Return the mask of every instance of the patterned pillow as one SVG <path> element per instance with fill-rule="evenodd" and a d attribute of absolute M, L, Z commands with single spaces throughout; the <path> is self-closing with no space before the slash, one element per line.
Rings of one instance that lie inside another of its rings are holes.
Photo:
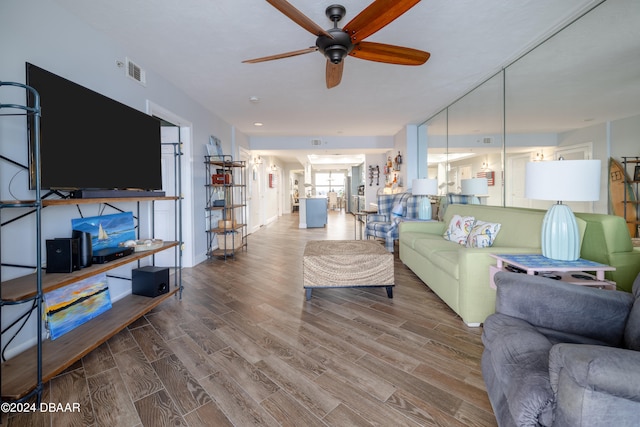
<path fill-rule="evenodd" d="M 493 242 L 501 227 L 501 224 L 497 223 L 491 223 L 477 220 L 473 226 L 468 236 L 466 244 L 467 247 L 484 248 L 492 246 Z"/>
<path fill-rule="evenodd" d="M 444 239 L 466 246 L 467 238 L 472 228 L 475 221 L 475 218 L 471 216 L 467 216 L 463 217 L 456 214 L 452 218 L 447 229 L 445 231 L 443 235 Z"/>

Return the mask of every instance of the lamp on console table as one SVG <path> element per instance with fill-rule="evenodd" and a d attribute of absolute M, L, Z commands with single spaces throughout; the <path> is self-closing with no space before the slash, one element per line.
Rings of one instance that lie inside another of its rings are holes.
<path fill-rule="evenodd" d="M 580 257 L 580 237 L 575 217 L 569 206 L 563 204 L 562 201 L 599 201 L 601 164 L 600 160 L 557 160 L 554 161 L 530 162 L 526 164 L 525 175 L 525 197 L 533 199 L 557 201 L 547 212 L 543 221 L 541 238 L 542 242 L 542 253 L 545 257 L 558 260 L 575 261 Z"/>
<path fill-rule="evenodd" d="M 412 179 L 412 196 L 422 196 L 419 206 L 418 215 L 419 219 L 426 219 L 430 220 L 432 216 L 432 211 L 430 198 L 428 196 L 437 194 L 438 188 L 437 179 Z"/>
<path fill-rule="evenodd" d="M 464 195 L 472 196 L 469 201 L 469 204 L 481 204 L 478 196 L 487 195 L 488 193 L 488 182 L 487 178 L 473 178 L 469 179 L 461 179 L 461 194 Z"/>

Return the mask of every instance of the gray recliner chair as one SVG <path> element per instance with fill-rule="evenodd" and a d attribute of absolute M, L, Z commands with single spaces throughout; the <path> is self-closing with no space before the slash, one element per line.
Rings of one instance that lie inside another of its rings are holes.
<path fill-rule="evenodd" d="M 633 294 L 590 288 L 559 282 L 551 279 L 517 273 L 499 272 L 495 277 L 497 288 L 496 313 L 488 317 L 484 323 L 482 339 L 485 347 L 482 357 L 482 372 L 492 406 L 499 426 L 640 426 L 640 274 L 633 284 Z"/>

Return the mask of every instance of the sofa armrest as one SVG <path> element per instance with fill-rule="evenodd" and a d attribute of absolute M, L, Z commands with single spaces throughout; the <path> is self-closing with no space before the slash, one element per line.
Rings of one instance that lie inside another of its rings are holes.
<path fill-rule="evenodd" d="M 634 250 L 627 252 L 620 252 L 610 253 L 608 263 L 616 267 L 616 271 L 606 272 L 604 276 L 616 282 L 618 291 L 619 290 L 630 292 L 632 291 L 632 285 L 635 279 L 640 272 L 640 248 L 634 248 Z"/>
<path fill-rule="evenodd" d="M 626 321 L 633 302 L 633 297 L 628 293 L 616 291 L 608 291 L 569 284 L 546 278 L 518 273 L 498 272 L 494 278 L 497 287 L 496 304 L 496 312 L 522 319 L 538 327 L 580 336 L 616 346 L 622 343 Z"/>
<path fill-rule="evenodd" d="M 549 373 L 551 386 L 556 398 L 556 415 L 555 422 L 561 425 L 637 425 L 640 408 L 640 352 L 618 348 L 563 343 L 555 345 L 549 353 Z"/>

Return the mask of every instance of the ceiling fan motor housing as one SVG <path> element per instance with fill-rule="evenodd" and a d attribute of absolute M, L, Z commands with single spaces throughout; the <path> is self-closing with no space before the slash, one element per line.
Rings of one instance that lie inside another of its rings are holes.
<path fill-rule="evenodd" d="M 354 47 L 349 35 L 346 32 L 339 28 L 333 28 L 327 30 L 334 38 L 330 38 L 323 35 L 319 36 L 316 41 L 316 45 L 320 51 L 325 55 L 328 60 L 335 64 L 339 64 L 343 59 L 346 56 L 352 51 Z"/>

